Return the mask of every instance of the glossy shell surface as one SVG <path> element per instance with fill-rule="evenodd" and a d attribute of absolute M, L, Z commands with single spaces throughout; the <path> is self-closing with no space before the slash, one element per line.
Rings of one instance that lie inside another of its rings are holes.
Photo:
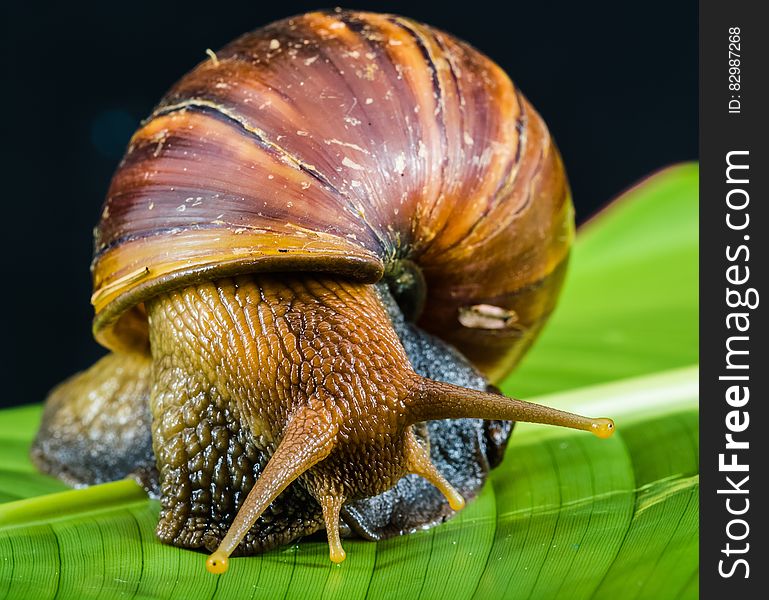
<path fill-rule="evenodd" d="M 419 325 L 455 345 L 493 380 L 511 368 L 554 307 L 573 234 L 573 217 L 568 186 L 559 155 L 543 121 L 500 68 L 472 47 L 445 33 L 401 17 L 359 12 L 313 12 L 278 22 L 243 36 L 202 62 L 172 88 L 134 136 L 111 185 L 97 230 L 93 271 L 96 338 L 107 347 L 118 351 L 146 346 L 148 338 L 143 302 L 160 292 L 205 279 L 257 271 L 324 271 L 370 283 L 378 280 L 402 259 L 417 264 L 425 278 L 427 294 Z"/>

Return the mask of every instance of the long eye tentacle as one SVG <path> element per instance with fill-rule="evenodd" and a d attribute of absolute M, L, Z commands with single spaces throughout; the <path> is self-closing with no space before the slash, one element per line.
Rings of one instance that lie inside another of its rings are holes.
<path fill-rule="evenodd" d="M 548 424 L 588 431 L 600 438 L 608 438 L 614 433 L 614 422 L 607 418 L 591 418 L 495 394 L 469 389 L 454 385 L 421 378 L 417 392 L 411 397 L 410 416 L 412 423 L 428 420 L 454 418 L 470 418 L 501 419 L 515 421 Z"/>
<path fill-rule="evenodd" d="M 311 409 L 307 408 L 294 415 L 287 425 L 281 441 L 240 508 L 233 522 L 216 551 L 207 558 L 206 567 L 209 572 L 216 574 L 224 573 L 228 568 L 228 558 L 264 511 L 287 487 L 303 473 L 328 456 L 333 449 L 335 429 L 327 417 Z"/>

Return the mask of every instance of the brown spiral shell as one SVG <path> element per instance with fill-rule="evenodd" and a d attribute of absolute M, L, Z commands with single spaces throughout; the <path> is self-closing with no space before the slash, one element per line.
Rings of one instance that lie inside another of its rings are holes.
<path fill-rule="evenodd" d="M 111 184 L 97 231 L 93 272 L 96 339 L 115 351 L 147 347 L 147 325 L 142 303 L 157 293 L 204 279 L 257 271 L 323 271 L 374 283 L 398 261 L 408 260 L 419 266 L 428 292 L 419 325 L 458 347 L 490 377 L 498 378 L 515 363 L 551 311 L 560 286 L 573 233 L 572 206 L 561 159 L 542 120 L 497 65 L 468 45 L 443 32 L 398 16 L 357 12 L 314 12 L 277 22 L 243 36 L 214 54 L 177 82 L 134 136 Z"/>

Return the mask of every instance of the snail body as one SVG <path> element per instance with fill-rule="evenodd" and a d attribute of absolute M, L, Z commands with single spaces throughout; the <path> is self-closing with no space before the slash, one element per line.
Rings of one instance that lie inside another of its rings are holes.
<path fill-rule="evenodd" d="M 375 539 L 442 520 L 479 489 L 489 467 L 499 459 L 511 427 L 501 421 L 533 420 L 610 434 L 612 422 L 581 417 L 503 397 L 488 385 L 513 367 L 551 313 L 561 284 L 573 232 L 572 206 L 561 160 L 541 119 L 496 65 L 466 44 L 426 26 L 392 15 L 340 11 L 311 13 L 273 24 L 244 36 L 214 54 L 174 86 L 134 136 L 110 187 L 96 235 L 94 276 L 95 338 L 114 353 L 52 392 L 32 456 L 42 468 L 72 481 L 87 483 L 139 472 L 162 499 L 158 535 L 165 542 L 214 550 L 206 566 L 222 573 L 232 552 L 257 552 L 325 527 L 333 562 L 345 559 L 340 536 L 355 533 Z M 97 401 L 112 449 L 99 467 L 81 467 L 81 457 L 106 436 L 84 436 Z M 425 485 L 444 495 L 449 505 L 426 492 Z M 404 482 L 411 473 L 428 483 Z M 127 427 L 126 411 L 138 417 Z"/>

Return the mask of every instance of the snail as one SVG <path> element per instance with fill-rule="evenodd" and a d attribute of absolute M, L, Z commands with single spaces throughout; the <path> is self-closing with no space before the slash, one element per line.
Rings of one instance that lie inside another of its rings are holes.
<path fill-rule="evenodd" d="M 133 474 L 161 499 L 157 536 L 165 543 L 209 550 L 208 571 L 225 572 L 230 555 L 263 551 L 325 528 L 332 562 L 345 560 L 341 537 L 358 535 L 370 540 L 410 532 L 445 520 L 478 492 L 490 468 L 499 463 L 514 421 L 556 424 L 608 437 L 614 429 L 610 418 L 588 418 L 505 397 L 493 386 L 521 357 L 550 315 L 561 287 L 574 230 L 571 199 L 562 161 L 543 121 L 500 68 L 469 45 L 431 27 L 394 15 L 339 10 L 304 14 L 265 26 L 212 53 L 173 87 L 135 133 L 111 183 L 95 235 L 93 335 L 111 353 L 51 391 L 31 454 L 38 467 L 73 484 L 92 484 Z"/>

